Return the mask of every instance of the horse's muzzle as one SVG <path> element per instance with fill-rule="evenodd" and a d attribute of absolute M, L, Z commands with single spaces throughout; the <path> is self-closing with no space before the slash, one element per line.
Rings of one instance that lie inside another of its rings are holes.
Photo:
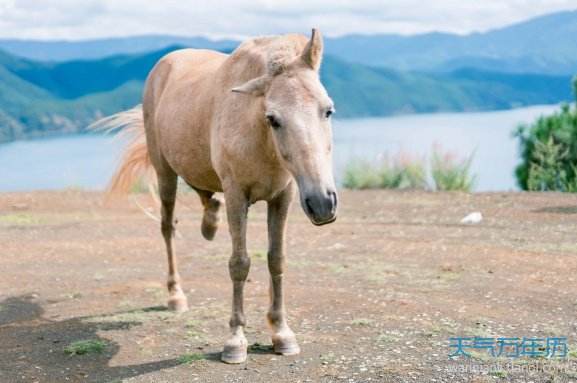
<path fill-rule="evenodd" d="M 301 197 L 301 204 L 305 212 L 313 224 L 318 226 L 330 223 L 336 221 L 336 215 L 338 199 L 337 196 L 336 191 L 332 190 L 328 190 L 320 193 L 311 193 Z"/>

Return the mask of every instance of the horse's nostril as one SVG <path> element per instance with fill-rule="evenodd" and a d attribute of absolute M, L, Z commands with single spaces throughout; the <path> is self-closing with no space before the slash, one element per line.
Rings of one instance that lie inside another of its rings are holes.
<path fill-rule="evenodd" d="M 337 204 L 337 197 L 336 192 L 332 191 L 331 191 L 328 193 L 331 200 L 331 212 L 333 212 L 336 210 Z"/>
<path fill-rule="evenodd" d="M 305 198 L 305 203 L 307 210 L 310 215 L 313 215 L 314 213 L 314 209 L 312 208 L 312 204 L 310 198 Z"/>

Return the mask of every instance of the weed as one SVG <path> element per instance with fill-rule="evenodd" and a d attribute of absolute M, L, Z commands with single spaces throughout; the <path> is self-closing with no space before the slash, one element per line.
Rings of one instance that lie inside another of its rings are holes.
<path fill-rule="evenodd" d="M 346 167 L 342 183 L 345 188 L 354 189 L 414 189 L 421 190 L 430 189 L 427 183 L 427 172 L 425 162 L 421 159 L 410 156 L 400 151 L 393 158 L 386 155 L 377 164 L 366 160 L 355 160 Z M 469 173 L 473 156 L 464 159 L 460 159 L 450 152 L 443 152 L 439 146 L 434 146 L 430 163 L 431 175 L 435 190 L 444 191 L 454 190 L 463 191 L 469 191 L 473 188 L 475 177 Z"/>
<path fill-rule="evenodd" d="M 64 353 L 71 355 L 81 355 L 95 353 L 102 353 L 106 347 L 107 343 L 103 341 L 99 340 L 82 340 L 73 342 L 64 348 Z"/>
<path fill-rule="evenodd" d="M 269 353 L 273 351 L 273 346 L 271 345 L 264 345 L 257 342 L 254 343 L 248 346 L 248 352 L 255 353 Z"/>
<path fill-rule="evenodd" d="M 259 250 L 260 251 L 256 251 L 252 254 L 254 258 L 259 260 L 263 261 L 267 259 L 267 254 L 265 251 Z"/>
<path fill-rule="evenodd" d="M 27 213 L 16 213 L 12 214 L 0 215 L 0 224 L 15 225 L 21 226 L 32 225 L 39 225 L 45 223 L 45 220 L 41 217 Z"/>
<path fill-rule="evenodd" d="M 178 357 L 177 361 L 181 364 L 189 364 L 195 361 L 205 360 L 206 358 L 205 354 L 199 353 L 187 353 Z"/>
<path fill-rule="evenodd" d="M 472 155 L 464 159 L 457 158 L 453 153 L 447 152 L 442 152 L 441 146 L 435 146 L 431 158 L 431 173 L 436 191 L 463 191 L 468 192 L 472 190 L 476 178 L 470 174 L 470 169 L 473 157 Z"/>
<path fill-rule="evenodd" d="M 320 356 L 321 364 L 326 365 L 330 364 L 335 363 L 337 358 L 336 357 L 334 353 L 330 352 L 328 354 L 324 354 Z"/>
<path fill-rule="evenodd" d="M 491 375 L 498 378 L 505 379 L 508 375 L 509 374 L 505 371 L 501 370 L 497 371 L 490 372 L 490 376 Z"/>
<path fill-rule="evenodd" d="M 368 326 L 373 322 L 371 319 L 363 318 L 358 318 L 351 321 L 351 324 L 355 326 Z"/>

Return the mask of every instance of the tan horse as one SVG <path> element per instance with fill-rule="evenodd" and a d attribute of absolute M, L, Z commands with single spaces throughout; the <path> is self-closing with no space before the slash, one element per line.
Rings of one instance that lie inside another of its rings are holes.
<path fill-rule="evenodd" d="M 231 335 L 224 345 L 222 360 L 228 363 L 241 363 L 247 358 L 247 341 L 244 334 L 243 289 L 250 265 L 246 247 L 247 211 L 252 202 L 267 200 L 269 240 L 268 263 L 271 279 L 271 302 L 267 317 L 273 331 L 272 340 L 275 352 L 282 354 L 297 354 L 300 350 L 294 334 L 287 324 L 283 302 L 282 281 L 284 257 L 284 237 L 288 209 L 297 183 L 302 207 L 314 225 L 332 223 L 336 217 L 337 196 L 332 171 L 330 117 L 335 108 L 318 76 L 323 47 L 321 35 L 314 29 L 311 39 L 298 35 L 256 38 L 243 43 L 230 55 L 208 50 L 185 49 L 172 52 L 161 59 L 148 76 L 142 106 L 106 119 L 101 123 L 109 127 L 125 127 L 135 135 L 135 141 L 128 149 L 111 185 L 111 192 L 127 191 L 141 173 L 152 165 L 157 175 L 162 217 L 161 228 L 168 256 L 168 272 L 169 308 L 184 312 L 188 307 L 181 285 L 172 244 L 174 229 L 174 213 L 178 175 L 199 194 L 204 210 L 202 233 L 206 239 L 212 239 L 216 231 L 220 202 L 212 196 L 217 192 L 224 192 L 232 248 L 229 269 L 233 285 L 233 302 L 230 323 Z"/>

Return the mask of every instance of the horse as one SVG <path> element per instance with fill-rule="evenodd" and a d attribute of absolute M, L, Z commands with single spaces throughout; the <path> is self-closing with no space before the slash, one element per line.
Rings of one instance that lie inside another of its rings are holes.
<path fill-rule="evenodd" d="M 250 205 L 258 201 L 266 201 L 269 248 L 267 256 L 270 275 L 270 307 L 266 316 L 271 327 L 274 352 L 283 355 L 299 354 L 300 349 L 294 333 L 287 324 L 283 296 L 284 241 L 288 209 L 298 187 L 301 208 L 315 226 L 334 222 L 337 214 L 337 195 L 332 166 L 332 137 L 331 116 L 335 111 L 333 102 L 320 80 L 319 73 L 323 51 L 323 42 L 320 32 L 313 28 L 311 38 L 296 34 L 253 38 L 244 42 L 229 55 L 217 51 L 197 49 L 180 49 L 167 54 L 157 62 L 147 77 L 141 105 L 102 120 L 99 124 L 108 128 L 121 130 L 132 135 L 133 141 L 127 148 L 109 187 L 109 193 L 127 193 L 135 182 L 146 172 L 155 173 L 161 213 L 161 232 L 164 239 L 168 261 L 168 308 L 181 313 L 189 308 L 182 286 L 172 242 L 175 231 L 174 209 L 179 177 L 197 192 L 203 207 L 201 234 L 208 240 L 212 240 L 218 227 L 221 202 L 214 194 L 223 192 L 233 251 L 228 263 L 233 288 L 230 334 L 224 345 L 221 360 L 227 363 L 241 363 L 246 360 L 248 343 L 243 330 L 246 324 L 243 308 L 243 289 L 251 265 L 246 246 L 247 213 Z"/>

